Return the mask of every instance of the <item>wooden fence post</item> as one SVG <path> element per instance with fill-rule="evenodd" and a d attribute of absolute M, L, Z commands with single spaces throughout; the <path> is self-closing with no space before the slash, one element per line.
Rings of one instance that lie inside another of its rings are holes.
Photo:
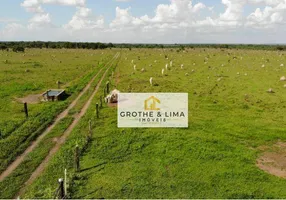
<path fill-rule="evenodd" d="M 108 94 L 110 93 L 110 89 L 109 84 L 110 86 L 109 80 L 106 84 L 107 95 Z"/>
<path fill-rule="evenodd" d="M 92 123 L 90 119 L 89 121 L 89 137 L 91 140 L 92 136 Z"/>
<path fill-rule="evenodd" d="M 65 169 L 64 174 L 65 175 L 64 182 L 64 188 L 65 196 L 67 196 L 67 169 Z"/>
<path fill-rule="evenodd" d="M 86 144 L 89 144 L 90 140 L 91 142 L 92 134 L 92 129 L 91 120 L 89 120 L 89 128 L 88 132 L 86 136 Z"/>
<path fill-rule="evenodd" d="M 28 109 L 26 101 L 24 104 L 24 110 L 26 117 L 27 119 L 28 117 Z"/>
<path fill-rule="evenodd" d="M 97 118 L 99 118 L 99 105 L 100 104 L 96 103 L 96 110 Z"/>
<path fill-rule="evenodd" d="M 60 85 L 61 83 L 58 79 L 57 83 L 58 89 L 60 89 Z"/>
<path fill-rule="evenodd" d="M 58 198 L 60 199 L 64 199 L 65 195 L 64 190 L 64 181 L 61 177 L 58 181 L 59 183 L 59 193 Z"/>
<path fill-rule="evenodd" d="M 80 146 L 76 145 L 75 152 L 75 170 L 77 173 L 80 169 L 80 165 L 79 154 L 79 147 Z"/>
<path fill-rule="evenodd" d="M 106 96 L 106 91 L 104 87 L 104 99 Z"/>

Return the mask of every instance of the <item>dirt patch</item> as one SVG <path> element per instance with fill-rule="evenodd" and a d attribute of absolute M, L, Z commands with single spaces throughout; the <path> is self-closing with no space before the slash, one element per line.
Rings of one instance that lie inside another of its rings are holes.
<path fill-rule="evenodd" d="M 29 95 L 25 97 L 21 98 L 17 98 L 17 101 L 21 103 L 25 103 L 25 102 L 29 104 L 36 104 L 40 102 L 41 94 L 37 94 L 35 95 Z"/>
<path fill-rule="evenodd" d="M 108 105 L 107 103 L 108 107 L 117 107 L 118 103 L 108 103 Z"/>
<path fill-rule="evenodd" d="M 268 173 L 282 178 L 286 178 L 286 143 L 278 142 L 278 143 L 271 147 L 265 148 L 267 147 L 263 146 L 264 154 L 263 152 L 262 156 L 257 159 L 257 164 L 256 162 L 257 167 L 258 167 Z"/>
<path fill-rule="evenodd" d="M 56 137 L 51 140 L 55 143 L 57 143 L 60 139 L 60 137 Z"/>

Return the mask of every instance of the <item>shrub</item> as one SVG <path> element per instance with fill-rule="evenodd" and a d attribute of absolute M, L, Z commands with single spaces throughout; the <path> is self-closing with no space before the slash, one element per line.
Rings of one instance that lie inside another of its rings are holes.
<path fill-rule="evenodd" d="M 25 48 L 20 46 L 15 46 L 14 48 L 13 46 L 13 51 L 16 52 L 24 52 L 25 50 Z"/>

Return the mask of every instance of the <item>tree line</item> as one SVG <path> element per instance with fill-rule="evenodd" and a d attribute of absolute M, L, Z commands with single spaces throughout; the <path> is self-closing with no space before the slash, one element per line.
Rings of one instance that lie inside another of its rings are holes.
<path fill-rule="evenodd" d="M 37 48 L 64 49 L 62 48 L 69 49 L 93 49 L 120 48 L 128 48 L 130 51 L 133 48 L 176 48 L 179 50 L 185 50 L 185 48 L 210 48 L 231 49 L 251 49 L 256 50 L 254 49 L 267 50 L 273 50 L 286 51 L 286 45 L 266 45 L 244 44 L 134 44 L 124 43 L 118 44 L 108 43 L 104 43 L 96 42 L 98 43 L 88 42 L 52 42 L 34 41 L 28 42 L 20 41 L 18 42 L 0 42 L 0 50 L 4 50 L 8 51 L 11 50 L 15 52 L 24 52 L 26 48 Z"/>

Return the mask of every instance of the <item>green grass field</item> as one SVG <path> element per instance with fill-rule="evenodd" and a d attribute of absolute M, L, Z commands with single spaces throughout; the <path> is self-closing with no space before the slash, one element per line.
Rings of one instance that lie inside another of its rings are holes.
<path fill-rule="evenodd" d="M 0 123 L 2 137 L 6 137 L 24 122 L 25 116 L 23 112 L 23 105 L 17 102 L 16 98 L 21 98 L 33 94 L 40 94 L 49 89 L 58 88 L 56 83 L 59 79 L 64 85 L 61 87 L 73 86 L 76 80 L 86 75 L 96 67 L 101 60 L 101 52 L 77 50 L 41 50 L 33 49 L 31 50 L 27 50 L 26 53 L 17 53 L 2 51 L 0 51 L 0 68 L 1 88 L 0 95 L 1 99 L 0 105 L 1 125 Z M 35 105 L 29 105 L 29 111 L 31 116 L 36 115 L 46 104 L 37 104 Z"/>
<path fill-rule="evenodd" d="M 286 142 L 286 118 L 285 114 L 286 102 L 286 82 L 280 81 L 280 77 L 286 76 L 286 67 L 280 64 L 286 64 L 286 58 L 282 52 L 251 50 L 189 49 L 178 52 L 174 49 L 139 49 L 125 50 L 114 49 L 98 51 L 68 50 L 30 50 L 26 55 L 13 53 L 1 52 L 0 77 L 7 81 L 1 83 L 0 126 L 4 136 L 0 143 L 5 144 L 5 140 L 25 122 L 21 104 L 13 101 L 14 97 L 22 97 L 56 86 L 57 79 L 76 86 L 81 78 L 96 69 L 90 68 L 110 59 L 119 50 L 121 54 L 119 62 L 112 65 L 103 83 L 109 80 L 113 87 L 123 92 L 178 92 L 189 93 L 189 128 L 179 129 L 117 129 L 117 108 L 105 106 L 100 111 L 100 120 L 95 117 L 95 106 L 103 92 L 105 84 L 100 85 L 100 91 L 93 100 L 91 107 L 73 131 L 70 136 L 48 165 L 43 174 L 27 187 L 22 198 L 53 198 L 58 185 L 57 179 L 63 177 L 64 169 L 68 169 L 68 197 L 73 198 L 272 198 L 286 198 L 285 179 L 268 174 L 256 166 L 256 160 L 261 154 L 260 146 L 271 146 L 279 141 Z M 23 171 L 31 165 L 35 168 L 48 152 L 48 147 L 39 146 L 31 155 L 30 160 L 26 160 L 7 181 L 0 182 L 1 198 L 12 198 L 15 194 L 31 170 Z M 81 148 L 81 172 L 74 172 L 74 148 L 77 143 Z M 60 135 L 70 122 L 68 118 L 59 125 L 48 139 Z M 88 122 L 92 118 L 93 137 L 90 143 L 85 143 L 88 130 Z M 31 105 L 31 114 L 41 113 L 46 104 Z M 172 60 L 174 65 L 163 76 L 160 71 Z M 81 101 L 71 114 L 78 112 L 82 105 Z M 149 82 L 151 76 L 156 86 L 151 86 Z M 15 181 L 19 183 L 16 188 L 10 189 Z M 134 70 L 131 60 L 137 65 L 137 71 Z M 54 108 L 67 102 L 55 103 Z M 38 63 L 41 65 L 40 69 L 32 67 Z M 276 93 L 267 93 L 270 87 Z M 147 72 L 140 72 L 143 67 Z M 2 130 L 2 127 L 13 127 Z M 30 68 L 30 73 L 24 70 Z"/>
<path fill-rule="evenodd" d="M 23 152 L 35 138 L 43 132 L 43 131 L 53 120 L 78 94 L 90 80 L 98 70 L 102 63 L 109 59 L 111 55 L 110 51 L 73 50 L 44 50 L 32 49 L 22 53 L 17 53 L 1 51 L 0 70 L 1 84 L 0 99 L 0 146 L 1 150 L 0 157 L 0 172 L 2 172 L 15 157 Z M 26 120 L 23 107 L 23 103 L 17 99 L 22 98 L 28 95 L 38 95 L 49 89 L 57 88 L 57 81 L 62 82 L 61 87 L 65 89 L 70 96 L 67 101 L 56 103 L 50 102 L 48 103 L 28 104 L 29 114 L 29 118 Z"/>

